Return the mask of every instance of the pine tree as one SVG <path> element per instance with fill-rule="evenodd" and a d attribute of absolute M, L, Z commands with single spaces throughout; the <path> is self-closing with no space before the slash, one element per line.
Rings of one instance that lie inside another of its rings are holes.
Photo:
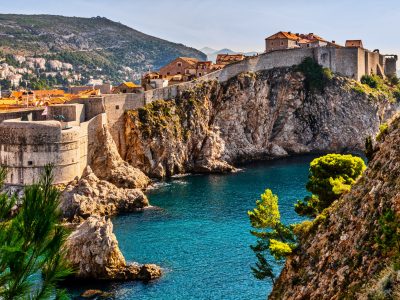
<path fill-rule="evenodd" d="M 277 196 L 273 194 L 271 190 L 267 189 L 261 196 L 261 200 L 256 200 L 256 206 L 253 210 L 248 212 L 249 219 L 254 230 L 251 230 L 251 234 L 258 238 L 256 244 L 251 246 L 257 258 L 257 262 L 255 266 L 251 267 L 253 274 L 257 279 L 262 280 L 268 278 L 274 282 L 275 276 L 271 260 L 279 263 L 283 262 L 284 258 L 288 256 L 296 246 L 296 238 L 291 227 L 285 225 L 281 223 Z"/>
<path fill-rule="evenodd" d="M 65 261 L 62 247 L 67 236 L 67 231 L 60 223 L 60 213 L 58 209 L 60 192 L 52 184 L 53 178 L 51 166 L 46 166 L 43 174 L 38 183 L 25 187 L 22 205 L 15 217 L 10 217 L 10 211 L 16 201 L 15 197 L 10 197 L 3 192 L 0 196 L 0 299 L 8 300 L 15 299 L 66 299 L 67 295 L 64 290 L 58 289 L 57 284 L 65 277 L 72 273 Z M 0 168 L 0 184 L 3 185 L 6 175 L 6 169 Z"/>

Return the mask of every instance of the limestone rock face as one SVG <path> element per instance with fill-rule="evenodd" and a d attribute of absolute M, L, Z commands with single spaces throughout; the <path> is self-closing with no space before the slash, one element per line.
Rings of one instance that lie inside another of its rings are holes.
<path fill-rule="evenodd" d="M 68 185 L 61 196 L 61 210 L 66 221 L 71 222 L 78 223 L 93 215 L 104 216 L 110 216 L 119 213 L 139 211 L 148 206 L 149 204 L 148 200 L 141 190 L 137 189 L 128 189 L 120 188 L 107 181 L 98 179 L 96 175 L 92 171 L 90 167 L 87 167 L 81 179 Z"/>
<path fill-rule="evenodd" d="M 289 68 L 284 68 L 252 73 L 241 74 L 224 83 L 212 82 L 200 82 L 194 89 L 182 91 L 173 101 L 156 101 L 136 111 L 129 111 L 126 115 L 126 160 L 133 166 L 142 170 L 150 176 L 163 177 L 185 172 L 226 172 L 234 170 L 232 165 L 239 162 L 279 157 L 291 154 L 315 152 L 334 152 L 363 150 L 366 136 L 375 136 L 381 123 L 393 114 L 398 108 L 398 104 L 392 104 L 383 94 L 377 99 L 365 94 L 361 94 L 352 89 L 357 84 L 350 79 L 335 77 L 329 82 L 322 93 L 310 93 L 305 90 L 304 75 Z"/>
<path fill-rule="evenodd" d="M 113 226 L 110 220 L 106 220 L 105 217 L 91 216 L 76 229 L 68 238 L 66 244 L 67 253 L 66 258 L 77 271 L 76 277 L 85 279 L 108 280 L 142 280 L 147 281 L 155 279 L 161 276 L 161 269 L 155 265 L 145 265 L 127 264 L 118 246 L 118 242 L 113 232 Z"/>
<path fill-rule="evenodd" d="M 320 222 L 314 222 L 314 226 L 300 237 L 300 245 L 293 255 L 287 259 L 284 269 L 275 284 L 270 299 L 400 299 L 399 289 L 400 279 L 398 272 L 394 270 L 390 271 L 394 262 L 394 257 L 399 251 L 397 244 L 384 251 L 376 241 L 382 234 L 380 221 L 382 215 L 390 209 L 400 220 L 400 114 L 389 127 L 389 131 L 382 143 L 378 144 L 374 159 L 369 163 L 368 168 L 363 176 L 352 188 L 350 192 L 344 195 L 329 208 Z"/>
<path fill-rule="evenodd" d="M 104 125 L 102 129 L 97 132 L 95 136 L 90 138 L 89 155 L 89 164 L 97 177 L 112 183 L 118 187 L 125 188 L 145 188 L 150 184 L 150 180 L 143 172 L 138 169 L 133 167 L 123 160 L 118 152 L 117 147 L 110 133 L 107 125 Z"/>

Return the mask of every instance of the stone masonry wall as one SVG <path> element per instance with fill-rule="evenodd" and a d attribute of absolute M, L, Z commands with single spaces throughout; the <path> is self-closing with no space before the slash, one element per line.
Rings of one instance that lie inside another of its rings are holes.
<path fill-rule="evenodd" d="M 22 185 L 31 184 L 39 178 L 43 169 L 46 164 L 54 164 L 55 184 L 65 184 L 81 176 L 88 162 L 88 147 L 89 137 L 96 135 L 97 130 L 101 130 L 103 125 L 106 121 L 106 114 L 100 114 L 90 120 L 82 123 L 78 126 L 74 126 L 68 129 L 62 130 L 60 122 L 54 120 L 42 121 L 22 121 L 18 119 L 3 121 L 0 125 L 0 164 L 7 167 L 8 173 L 6 183 L 14 185 Z M 77 106 L 78 112 L 81 106 Z"/>

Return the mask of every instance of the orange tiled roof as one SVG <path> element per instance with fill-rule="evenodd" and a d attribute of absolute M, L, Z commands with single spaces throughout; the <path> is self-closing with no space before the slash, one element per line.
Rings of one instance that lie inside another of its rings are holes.
<path fill-rule="evenodd" d="M 319 36 L 314 34 L 315 33 L 301 34 L 294 34 L 290 32 L 287 32 L 281 31 L 267 38 L 268 39 L 270 40 L 275 39 L 284 38 L 301 42 L 302 43 L 304 43 L 316 41 L 322 41 L 327 42 L 326 40 Z"/>
<path fill-rule="evenodd" d="M 120 85 L 124 85 L 130 88 L 137 88 L 141 86 L 134 84 L 136 83 L 130 82 L 125 82 Z"/>
<path fill-rule="evenodd" d="M 199 60 L 195 58 L 185 57 L 179 57 L 179 59 L 181 59 L 185 61 L 190 64 L 196 64 L 198 61 Z"/>
<path fill-rule="evenodd" d="M 62 90 L 33 90 L 32 92 L 35 96 L 39 97 L 46 96 L 60 96 L 64 95 L 64 91 Z"/>
<path fill-rule="evenodd" d="M 290 32 L 287 32 L 281 31 L 267 38 L 268 39 L 278 39 L 283 37 L 291 40 L 297 40 L 300 38 L 297 35 Z"/>

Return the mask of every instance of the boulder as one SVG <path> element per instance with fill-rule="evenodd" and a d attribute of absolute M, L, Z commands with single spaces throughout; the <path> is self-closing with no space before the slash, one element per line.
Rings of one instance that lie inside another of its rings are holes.
<path fill-rule="evenodd" d="M 68 185 L 62 194 L 60 206 L 65 220 L 69 222 L 79 223 L 93 215 L 106 216 L 114 215 L 120 213 L 140 211 L 149 205 L 148 199 L 140 189 L 130 189 L 120 188 L 109 182 L 104 180 L 100 180 L 92 171 L 89 165 L 85 170 L 81 179 Z"/>
<path fill-rule="evenodd" d="M 118 246 L 118 242 L 113 232 L 113 226 L 110 220 L 99 216 L 91 216 L 86 221 L 79 225 L 76 229 L 68 238 L 66 242 L 66 258 L 76 271 L 75 277 L 90 280 L 110 280 L 121 281 L 138 280 L 149 281 L 160 277 L 162 273 L 161 268 L 155 265 L 149 265 L 129 264 L 127 263 Z"/>

